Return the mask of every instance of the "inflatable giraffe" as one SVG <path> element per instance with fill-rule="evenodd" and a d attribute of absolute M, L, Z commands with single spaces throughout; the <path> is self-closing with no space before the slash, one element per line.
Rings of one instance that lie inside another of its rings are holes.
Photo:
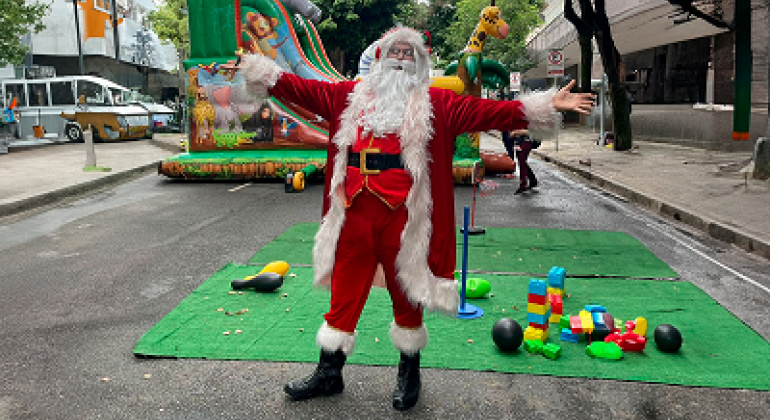
<path fill-rule="evenodd" d="M 508 35 L 510 31 L 509 25 L 501 18 L 499 7 L 495 6 L 495 0 L 491 0 L 490 6 L 485 7 L 481 12 L 479 21 L 460 56 L 458 63 L 457 75 L 463 81 L 465 88 L 463 95 L 481 96 L 482 78 L 482 66 L 483 58 L 482 53 L 485 42 L 488 36 L 492 36 L 499 39 L 505 39 Z"/>
<path fill-rule="evenodd" d="M 482 88 L 482 68 L 484 61 L 482 53 L 485 42 L 489 35 L 502 40 L 507 37 L 510 31 L 509 25 L 502 19 L 499 7 L 495 6 L 495 0 L 491 0 L 490 6 L 485 7 L 481 12 L 479 21 L 458 60 L 457 75 L 463 83 L 464 87 L 463 95 L 468 95 L 480 97 Z M 471 147 L 478 152 L 480 145 L 480 136 L 478 132 L 468 134 Z"/>

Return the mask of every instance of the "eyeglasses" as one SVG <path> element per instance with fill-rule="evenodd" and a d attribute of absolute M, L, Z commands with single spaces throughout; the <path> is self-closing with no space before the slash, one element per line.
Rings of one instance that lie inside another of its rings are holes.
<path fill-rule="evenodd" d="M 388 51 L 388 55 L 397 56 L 401 54 L 406 57 L 413 57 L 414 55 L 414 49 L 412 48 L 403 48 L 403 49 L 396 47 L 391 47 Z"/>

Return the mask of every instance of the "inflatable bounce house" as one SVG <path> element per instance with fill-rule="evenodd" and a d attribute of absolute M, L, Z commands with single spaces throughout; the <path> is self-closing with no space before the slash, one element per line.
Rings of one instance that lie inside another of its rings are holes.
<path fill-rule="evenodd" d="M 271 97 L 266 103 L 255 103 L 246 92 L 245 84 L 239 75 L 220 69 L 220 65 L 237 58 L 236 51 L 260 53 L 273 59 L 285 70 L 306 78 L 333 82 L 346 79 L 331 65 L 313 23 L 320 21 L 321 11 L 307 0 L 188 0 L 191 57 L 184 62 L 187 78 L 187 100 L 190 129 L 186 152 L 169 158 L 159 163 L 158 172 L 172 178 L 203 179 L 254 179 L 267 178 L 292 179 L 294 190 L 302 190 L 305 179 L 322 176 L 326 163 L 326 150 L 328 143 L 328 122 L 295 104 L 280 102 Z M 507 25 L 499 17 L 499 9 L 491 5 L 483 10 L 479 26 L 492 24 L 492 29 L 478 28 L 469 42 L 477 51 L 464 50 L 458 63 L 454 68 L 457 74 L 433 79 L 433 86 L 455 90 L 459 94 L 480 94 L 482 84 L 494 89 L 508 83 L 508 72 L 498 63 L 481 59 L 480 29 L 493 36 L 504 37 L 507 33 Z M 465 184 L 478 181 L 485 171 L 514 171 L 515 165 L 506 155 L 479 152 L 478 133 L 458 137 L 454 164 L 454 175 L 457 183 Z M 362 70 L 366 60 L 366 50 L 361 58 Z M 490 8 L 496 19 L 485 16 Z"/>

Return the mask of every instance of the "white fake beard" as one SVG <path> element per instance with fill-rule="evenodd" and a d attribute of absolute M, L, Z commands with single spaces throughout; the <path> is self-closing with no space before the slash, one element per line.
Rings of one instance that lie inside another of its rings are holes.
<path fill-rule="evenodd" d="M 363 133 L 364 137 L 370 132 L 379 137 L 389 133 L 395 133 L 403 123 L 405 110 L 413 89 L 419 84 L 416 75 L 416 63 L 412 61 L 387 58 L 382 63 L 381 67 L 377 68 L 366 77 L 363 82 L 374 96 L 372 102 L 359 122 L 364 128 Z M 403 69 L 395 69 L 399 66 Z"/>

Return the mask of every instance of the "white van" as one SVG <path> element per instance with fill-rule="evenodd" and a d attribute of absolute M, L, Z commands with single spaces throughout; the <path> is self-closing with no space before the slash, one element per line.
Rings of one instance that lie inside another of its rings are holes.
<path fill-rule="evenodd" d="M 103 78 L 92 76 L 64 76 L 58 77 L 35 79 L 1 79 L 2 105 L 4 110 L 12 106 L 15 100 L 15 110 L 18 119 L 16 136 L 21 139 L 30 137 L 61 139 L 65 138 L 74 141 L 81 141 L 83 126 L 87 124 L 94 127 L 95 140 L 119 140 L 143 138 L 150 126 L 150 113 L 143 107 L 131 103 L 133 93 L 124 87 Z"/>

